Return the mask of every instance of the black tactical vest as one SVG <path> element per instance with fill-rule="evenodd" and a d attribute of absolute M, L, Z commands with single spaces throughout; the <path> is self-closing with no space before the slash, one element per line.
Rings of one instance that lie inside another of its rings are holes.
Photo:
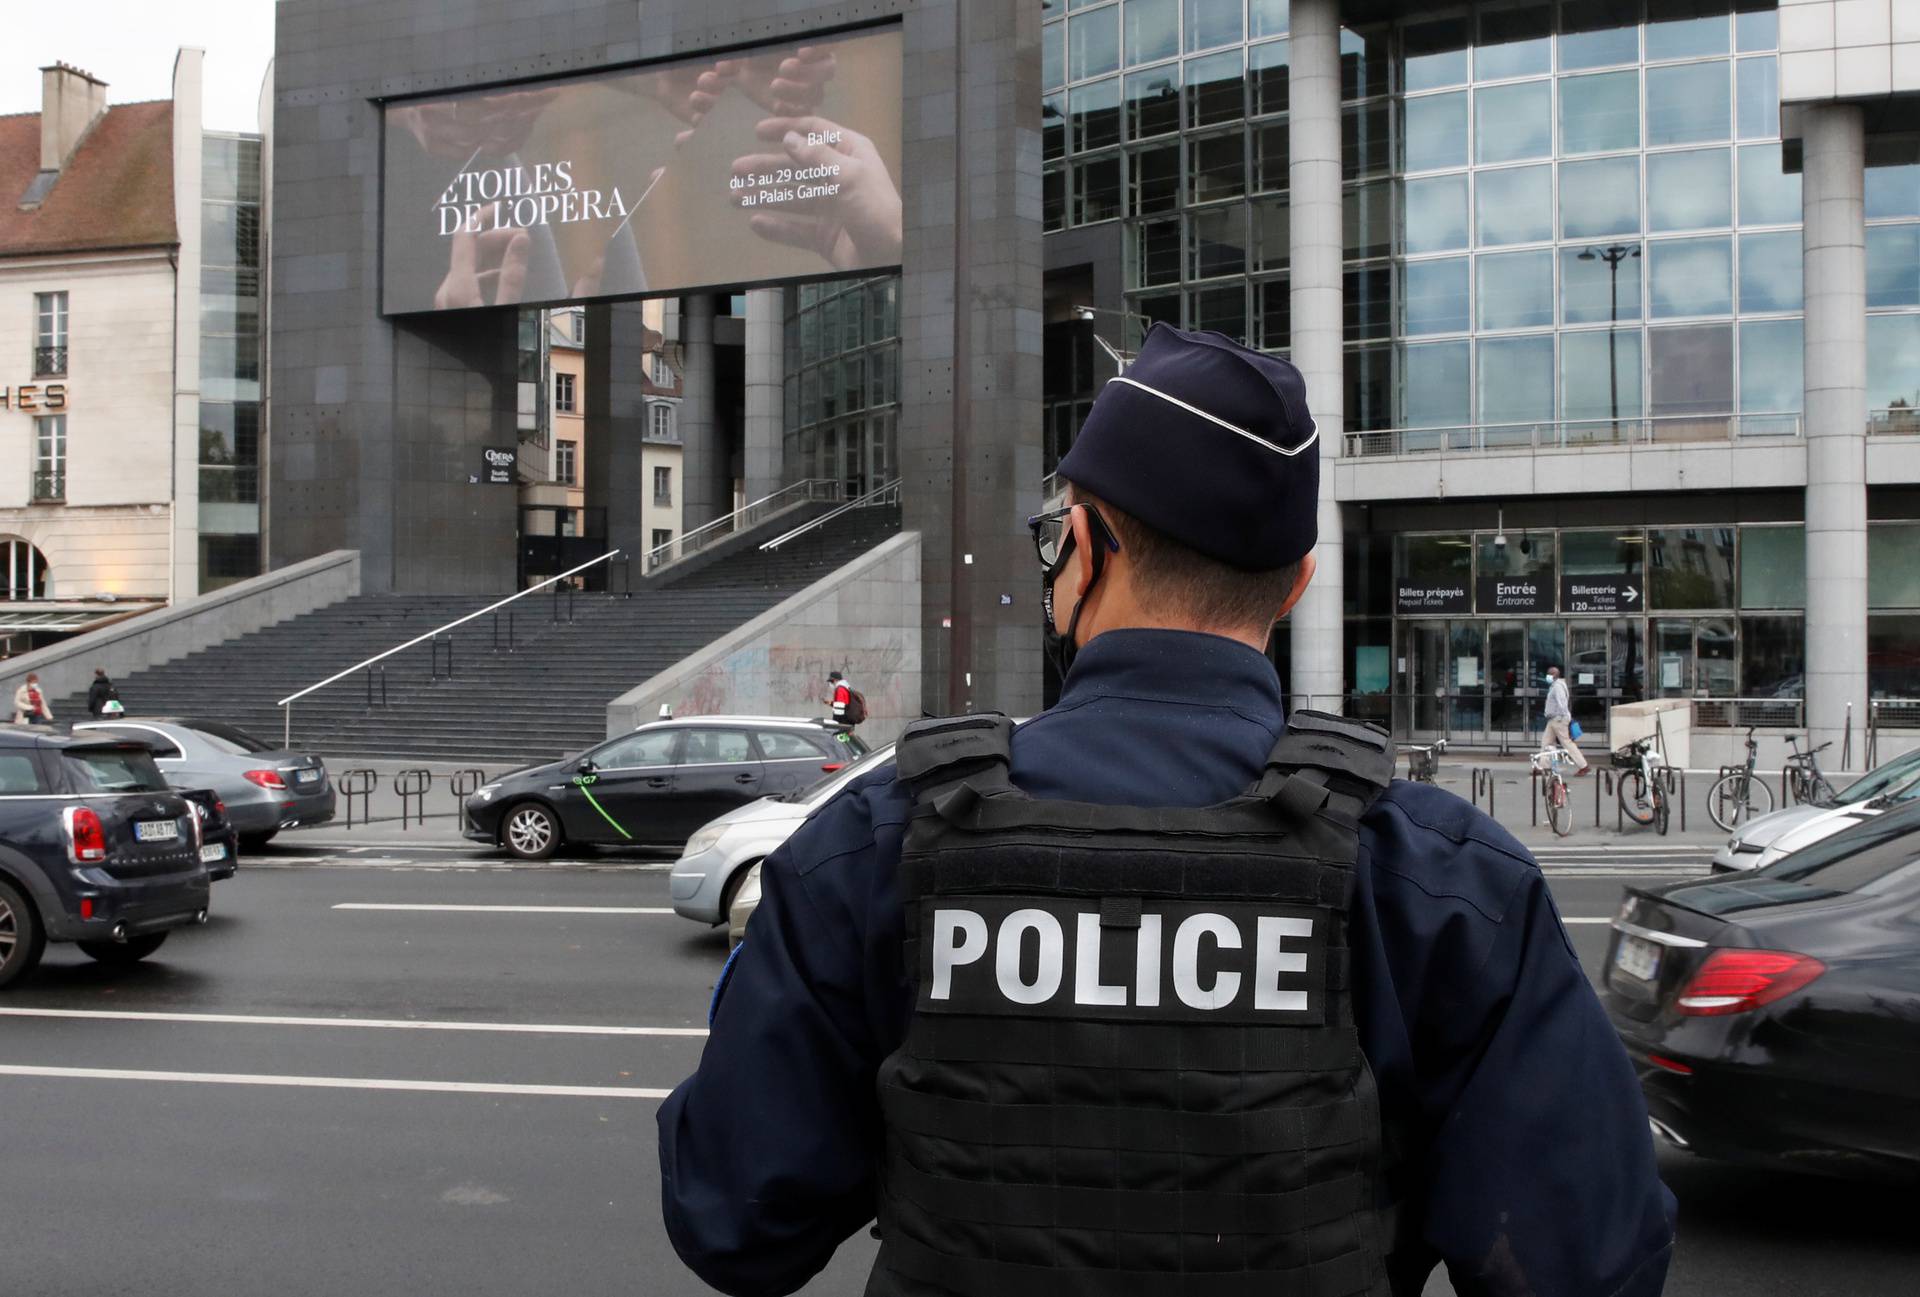
<path fill-rule="evenodd" d="M 1346 931 L 1360 814 L 1392 777 L 1392 750 L 1382 731 L 1337 717 L 1296 712 L 1255 787 L 1230 802 L 1203 809 L 1149 809 L 1031 800 L 1009 782 L 1010 720 L 991 714 L 914 723 L 898 745 L 898 768 L 917 800 L 903 850 L 907 970 L 917 996 L 905 1039 L 877 1076 L 885 1129 L 879 1212 L 881 1246 L 868 1297 L 1385 1297 L 1392 1227 L 1377 1099 L 1354 1026 Z"/>

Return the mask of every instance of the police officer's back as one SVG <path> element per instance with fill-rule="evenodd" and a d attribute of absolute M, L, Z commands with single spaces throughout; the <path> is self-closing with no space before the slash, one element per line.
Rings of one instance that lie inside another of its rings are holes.
<path fill-rule="evenodd" d="M 877 1214 L 883 1244 L 868 1292 L 883 1294 L 1410 1294 L 1444 1260 L 1460 1293 L 1652 1294 L 1661 1288 L 1671 1236 L 1671 1200 L 1658 1183 L 1636 1081 L 1568 945 L 1536 866 L 1493 822 L 1433 787 L 1392 783 L 1385 739 L 1352 722 L 1305 716 L 1289 729 L 1264 637 L 1312 578 L 1318 449 L 1297 370 L 1220 338 L 1159 327 L 1125 377 L 1107 386 L 1063 467 L 1071 505 L 1034 523 L 1063 688 L 1059 705 L 1018 730 L 985 716 L 921 724 L 901 741 L 896 770 L 868 778 L 821 812 L 763 866 L 764 901 L 718 995 L 703 1064 L 660 1112 L 664 1213 L 676 1250 L 705 1280 L 730 1293 L 788 1293 Z"/>

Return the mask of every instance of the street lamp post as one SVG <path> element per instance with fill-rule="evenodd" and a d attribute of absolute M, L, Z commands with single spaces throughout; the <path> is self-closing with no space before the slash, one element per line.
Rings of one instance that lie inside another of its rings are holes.
<path fill-rule="evenodd" d="M 1605 261 L 1610 271 L 1609 358 L 1610 402 L 1612 428 L 1614 439 L 1618 442 L 1618 420 L 1619 414 L 1618 391 L 1617 347 L 1618 264 L 1630 256 L 1636 258 L 1641 256 L 1640 246 L 1615 244 L 1603 249 L 1588 248 L 1577 255 L 1579 260 L 1586 261 Z"/>

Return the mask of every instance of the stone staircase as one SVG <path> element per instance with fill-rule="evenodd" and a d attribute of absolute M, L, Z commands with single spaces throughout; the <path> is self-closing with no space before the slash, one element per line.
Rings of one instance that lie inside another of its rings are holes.
<path fill-rule="evenodd" d="M 769 554 L 756 544 L 791 527 L 791 521 L 771 525 L 734 553 L 679 577 L 669 568 L 627 597 L 619 594 L 533 595 L 390 659 L 371 673 L 358 673 L 293 704 L 292 746 L 327 756 L 498 762 L 547 759 L 587 747 L 605 737 L 605 707 L 612 699 L 768 610 L 899 530 L 897 507 L 855 510 Z M 355 598 L 115 681 L 130 714 L 220 718 L 277 745 L 286 719 L 276 700 L 492 602 L 467 596 L 372 595 Z M 54 702 L 57 716 L 84 714 L 83 696 Z"/>

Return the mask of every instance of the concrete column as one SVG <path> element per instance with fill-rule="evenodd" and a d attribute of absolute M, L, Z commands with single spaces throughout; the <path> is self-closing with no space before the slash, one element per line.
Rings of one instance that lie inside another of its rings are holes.
<path fill-rule="evenodd" d="M 1807 469 L 1806 516 L 1806 724 L 1815 743 L 1841 739 L 1850 703 L 1855 726 L 1865 725 L 1867 692 L 1866 292 L 1865 237 L 1863 196 L 1865 151 L 1863 111 L 1859 105 L 1834 103 L 1805 107 L 1803 122 L 1804 169 L 1803 182 L 1805 310 L 1804 354 Z"/>
<path fill-rule="evenodd" d="M 783 483 L 784 381 L 784 290 L 777 288 L 751 289 L 746 296 L 745 348 L 744 489 L 749 503 L 778 490 Z"/>
<path fill-rule="evenodd" d="M 691 294 L 684 299 L 680 317 L 683 395 L 677 424 L 685 447 L 682 468 L 683 527 L 690 530 L 731 512 L 732 505 L 728 479 L 728 452 L 716 397 L 716 365 L 714 342 L 715 301 L 711 294 Z"/>
<path fill-rule="evenodd" d="M 649 547 L 643 512 L 650 487 L 642 458 L 648 411 L 640 361 L 646 338 L 645 309 L 640 302 L 597 303 L 587 307 L 586 339 L 584 480 L 586 506 L 606 509 L 608 543 L 636 559 L 631 573 L 637 580 L 642 570 L 637 560 Z"/>
<path fill-rule="evenodd" d="M 1341 84 L 1338 0 L 1295 0 L 1291 8 L 1290 75 L 1291 357 L 1304 376 L 1309 406 L 1318 428 L 1321 466 L 1316 577 L 1288 620 L 1293 665 L 1287 706 L 1337 710 L 1343 682 L 1343 571 L 1340 509 L 1334 497 L 1334 464 L 1344 441 L 1343 263 L 1344 243 L 1341 161 Z"/>

